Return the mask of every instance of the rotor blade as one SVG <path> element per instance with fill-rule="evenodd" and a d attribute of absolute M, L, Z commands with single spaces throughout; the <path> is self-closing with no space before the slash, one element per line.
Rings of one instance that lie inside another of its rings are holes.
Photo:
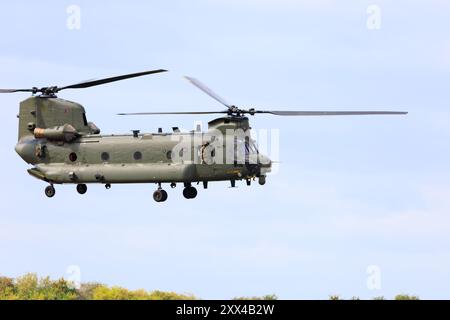
<path fill-rule="evenodd" d="M 35 90 L 31 89 L 0 89 L 0 93 L 6 93 L 23 92 L 32 92 Z"/>
<path fill-rule="evenodd" d="M 119 113 L 116 115 L 172 115 L 170 114 L 179 115 L 193 115 L 212 114 L 217 114 L 228 113 L 228 111 L 194 111 L 192 112 L 147 112 L 127 113 Z"/>
<path fill-rule="evenodd" d="M 194 78 L 186 76 L 185 77 L 186 79 L 195 86 L 211 97 L 225 106 L 229 108 L 231 108 L 231 106 L 228 102 L 206 86 L 198 80 Z"/>
<path fill-rule="evenodd" d="M 404 115 L 409 112 L 391 111 L 255 111 L 255 113 L 263 113 L 281 116 L 331 116 L 352 115 Z"/>
<path fill-rule="evenodd" d="M 100 79 L 84 81 L 76 84 L 66 86 L 57 88 L 57 92 L 65 89 L 67 89 L 88 88 L 89 87 L 100 85 L 108 83 L 127 79 L 146 75 L 163 72 L 164 72 L 168 71 L 164 69 L 159 69 L 157 70 L 153 70 L 142 72 L 128 74 L 112 77 Z"/>

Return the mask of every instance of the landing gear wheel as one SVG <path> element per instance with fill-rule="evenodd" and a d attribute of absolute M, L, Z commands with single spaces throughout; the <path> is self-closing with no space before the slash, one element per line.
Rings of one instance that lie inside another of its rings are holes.
<path fill-rule="evenodd" d="M 264 176 L 260 176 L 258 180 L 258 183 L 261 185 L 265 185 L 266 181 L 266 177 Z"/>
<path fill-rule="evenodd" d="M 50 198 L 54 196 L 55 194 L 55 188 L 51 185 L 50 185 L 45 188 L 45 195 Z"/>
<path fill-rule="evenodd" d="M 185 187 L 183 191 L 183 196 L 187 199 L 192 199 L 196 197 L 197 195 L 197 191 L 195 187 L 189 186 L 187 187 Z"/>
<path fill-rule="evenodd" d="M 81 194 L 85 194 L 87 192 L 87 188 L 86 184 L 78 184 L 76 188 L 78 193 Z"/>
<path fill-rule="evenodd" d="M 108 191 L 111 187 L 111 184 L 107 183 L 106 185 L 105 183 L 105 187 Z"/>
<path fill-rule="evenodd" d="M 168 195 L 166 191 L 161 189 L 161 191 L 163 195 L 163 197 L 161 201 L 162 202 L 166 201 L 168 197 Z"/>
<path fill-rule="evenodd" d="M 161 189 L 157 189 L 153 194 L 153 199 L 157 202 L 163 202 L 167 200 L 168 196 L 167 192 L 165 190 Z"/>

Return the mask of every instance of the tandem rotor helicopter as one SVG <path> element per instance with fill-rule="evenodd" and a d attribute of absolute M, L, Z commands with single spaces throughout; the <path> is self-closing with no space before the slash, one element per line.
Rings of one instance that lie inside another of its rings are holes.
<path fill-rule="evenodd" d="M 31 92 L 32 96 L 20 102 L 19 121 L 19 136 L 15 150 L 24 161 L 34 166 L 27 171 L 32 176 L 50 184 L 45 189 L 45 196 L 52 198 L 55 194 L 54 184 L 76 184 L 76 189 L 81 195 L 86 193 L 88 183 L 102 183 L 108 190 L 112 184 L 127 183 L 154 183 L 158 186 L 152 197 L 157 202 L 164 202 L 168 196 L 161 184 L 168 183 L 174 189 L 178 183 L 184 184 L 183 194 L 186 199 L 194 199 L 197 195 L 197 190 L 192 184 L 201 182 L 206 190 L 209 181 L 230 181 L 233 188 L 237 180 L 245 180 L 248 186 L 255 178 L 263 186 L 266 181 L 266 174 L 270 171 L 272 163 L 269 158 L 258 151 L 255 141 L 251 139 L 248 115 L 266 114 L 280 116 L 323 116 L 346 115 L 404 115 L 408 112 L 388 111 L 273 111 L 249 109 L 242 109 L 227 102 L 196 79 L 185 77 L 194 85 L 226 107 L 224 111 L 160 112 L 123 113 L 119 115 L 183 115 L 224 114 L 208 122 L 208 130 L 203 133 L 199 128 L 190 132 L 181 132 L 176 126 L 170 134 L 158 129 L 158 133 L 140 133 L 137 129 L 131 134 L 119 134 L 103 135 L 95 124 L 87 120 L 84 107 L 78 103 L 61 99 L 56 96 L 61 90 L 87 88 L 113 82 L 168 71 L 163 69 L 154 70 L 83 82 L 61 87 L 55 86 L 26 89 L 0 89 L 0 93 Z M 200 137 L 200 144 L 186 143 L 177 149 L 183 139 L 191 142 L 193 136 Z M 235 135 L 229 139 L 229 130 L 244 132 L 244 138 Z M 222 139 L 217 138 L 222 133 Z"/>

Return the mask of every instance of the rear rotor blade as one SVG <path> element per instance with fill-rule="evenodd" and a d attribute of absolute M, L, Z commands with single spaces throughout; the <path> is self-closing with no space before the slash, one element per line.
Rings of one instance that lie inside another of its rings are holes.
<path fill-rule="evenodd" d="M 86 81 L 75 84 L 57 88 L 57 92 L 65 89 L 67 89 L 88 88 L 89 87 L 100 85 L 108 83 L 127 79 L 156 73 L 166 72 L 168 70 L 162 69 L 156 69 L 158 70 L 153 70 L 135 73 L 128 74 L 112 77 L 100 79 Z"/>
<path fill-rule="evenodd" d="M 127 113 L 119 113 L 116 115 L 172 115 L 170 114 L 177 115 L 193 115 L 212 114 L 219 114 L 228 113 L 228 111 L 194 111 L 192 112 L 147 112 Z"/>
<path fill-rule="evenodd" d="M 263 113 L 281 116 L 332 116 L 353 115 L 404 115 L 409 112 L 391 111 L 255 111 L 255 113 Z"/>
<path fill-rule="evenodd" d="M 228 102 L 206 86 L 198 80 L 194 78 L 186 76 L 185 75 L 185 79 L 186 79 L 195 86 L 211 97 L 225 106 L 229 108 L 233 107 L 228 103 Z"/>

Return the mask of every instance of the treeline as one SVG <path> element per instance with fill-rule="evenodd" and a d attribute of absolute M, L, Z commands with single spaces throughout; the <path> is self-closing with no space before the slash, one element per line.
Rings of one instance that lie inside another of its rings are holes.
<path fill-rule="evenodd" d="M 73 283 L 63 278 L 57 280 L 53 280 L 48 277 L 39 277 L 33 272 L 17 278 L 0 277 L 0 300 L 197 300 L 198 298 L 191 294 L 180 294 L 173 292 L 167 292 L 155 290 L 150 292 L 145 290 L 130 290 L 116 286 L 111 287 L 98 283 L 82 283 L 77 289 Z M 276 300 L 279 298 L 275 295 L 266 295 L 259 297 L 237 297 L 232 300 Z M 394 300 L 418 300 L 418 296 L 402 295 L 395 296 Z M 336 294 L 328 297 L 331 300 L 341 300 L 342 298 Z M 374 300 L 384 300 L 384 297 L 375 297 Z M 352 297 L 351 300 L 359 300 L 359 297 Z"/>
<path fill-rule="evenodd" d="M 35 274 L 31 273 L 15 279 L 6 277 L 0 277 L 0 300 L 193 300 L 197 298 L 189 294 L 180 294 L 172 292 L 154 291 L 150 292 L 143 290 L 128 290 L 124 288 L 115 286 L 111 287 L 98 283 L 82 283 L 78 289 L 72 283 L 62 278 L 57 280 L 52 280 L 48 277 L 40 278 Z"/>

